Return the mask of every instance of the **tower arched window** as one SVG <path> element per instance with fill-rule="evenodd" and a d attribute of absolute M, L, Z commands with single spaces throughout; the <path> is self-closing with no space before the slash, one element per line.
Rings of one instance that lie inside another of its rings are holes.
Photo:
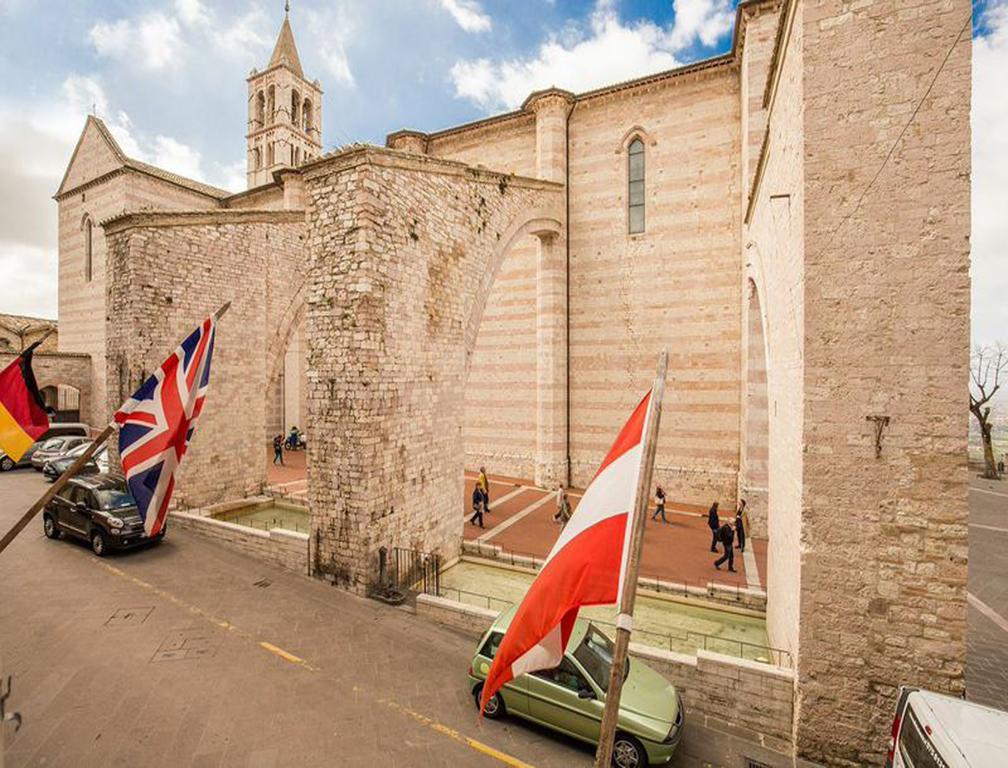
<path fill-rule="evenodd" d="M 265 124 L 265 96 L 261 90 L 257 93 L 256 102 L 256 113 L 257 127 L 262 128 Z"/>
<path fill-rule="evenodd" d="M 643 233 L 645 229 L 645 150 L 643 141 L 639 138 L 633 138 L 628 147 L 628 233 L 633 234 Z"/>
<path fill-rule="evenodd" d="M 295 126 L 300 126 L 300 118 L 301 112 L 300 108 L 301 104 L 301 98 L 298 91 L 292 89 L 291 94 L 291 123 Z"/>
<path fill-rule="evenodd" d="M 276 92 L 275 85 L 269 85 L 267 92 L 266 106 L 269 125 L 275 123 L 276 101 Z"/>
<path fill-rule="evenodd" d="M 306 98 L 303 103 L 302 110 L 302 125 L 303 131 L 307 134 L 311 132 L 313 120 L 313 106 L 311 100 Z"/>
<path fill-rule="evenodd" d="M 90 216 L 85 215 L 82 226 L 84 242 L 84 256 L 83 269 L 85 282 L 91 282 L 93 270 L 93 224 Z"/>
<path fill-rule="evenodd" d="M 253 166 L 255 170 L 259 170 L 262 166 L 262 158 L 261 151 L 259 147 L 255 147 L 253 150 Z"/>

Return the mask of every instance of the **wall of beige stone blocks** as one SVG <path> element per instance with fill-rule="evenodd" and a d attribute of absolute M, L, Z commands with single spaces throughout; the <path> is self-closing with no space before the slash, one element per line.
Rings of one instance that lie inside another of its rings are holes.
<path fill-rule="evenodd" d="M 230 300 L 232 306 L 218 325 L 209 393 L 186 460 L 182 463 L 176 482 L 175 501 L 180 508 L 204 506 L 216 501 L 249 495 L 263 490 L 266 464 L 262 443 L 266 417 L 267 375 L 288 344 L 285 329 L 295 288 L 304 282 L 304 212 L 233 212 L 131 215 L 108 224 L 109 264 L 117 279 L 109 286 L 107 334 L 108 408 L 113 411 L 205 316 Z"/>
<path fill-rule="evenodd" d="M 570 118 L 570 362 L 571 454 L 575 484 L 589 481 L 620 425 L 653 380 L 659 350 L 669 351 L 669 372 L 655 467 L 655 482 L 662 482 L 672 498 L 703 504 L 718 499 L 728 508 L 734 501 L 738 462 L 739 394 L 739 102 L 737 70 L 721 67 L 578 102 Z M 637 134 L 645 141 L 646 228 L 644 234 L 628 235 L 626 144 Z"/>
<path fill-rule="evenodd" d="M 540 220 L 537 211 L 557 212 L 563 199 L 558 185 L 478 171 L 458 163 L 362 147 L 331 156 L 305 167 L 308 201 L 308 239 L 311 270 L 306 329 L 308 340 L 309 484 L 316 557 L 314 569 L 359 592 L 376 577 L 378 548 L 401 546 L 453 556 L 458 551 L 462 521 L 457 504 L 463 488 L 463 395 L 481 316 L 494 278 L 513 239 Z"/>
<path fill-rule="evenodd" d="M 194 531 L 203 537 L 237 550 L 257 559 L 303 575 L 308 575 L 308 558 L 309 538 L 307 534 L 277 528 L 269 531 L 259 530 L 202 515 L 175 510 L 169 517 L 168 527 Z"/>
<path fill-rule="evenodd" d="M 767 436 L 766 508 L 760 511 L 761 494 L 749 494 L 753 507 L 749 516 L 757 526 L 764 520 L 768 534 L 767 625 L 771 645 L 799 653 L 799 587 L 801 583 L 804 421 L 804 230 L 803 43 L 801 19 L 802 3 L 793 6 L 799 20 L 792 23 L 780 54 L 779 85 L 769 111 L 768 136 L 763 172 L 758 184 L 741 246 L 746 388 L 744 393 L 741 446 L 745 449 L 762 447 L 763 412 L 765 408 Z M 743 492 L 758 486 L 759 480 L 747 475 L 741 478 Z M 760 350 L 765 356 L 762 376 L 759 363 Z M 764 343 L 765 350 L 752 349 Z"/>
<path fill-rule="evenodd" d="M 466 465 L 470 468 L 486 465 L 490 473 L 532 478 L 535 471 L 536 432 L 536 241 L 529 236 L 514 244 L 502 265 L 488 297 L 471 362 L 471 373 L 465 389 L 465 422 L 463 432 L 466 448 Z M 535 176 L 535 122 L 532 114 L 475 129 L 432 138 L 425 145 L 431 155 L 517 175 Z"/>
<path fill-rule="evenodd" d="M 883 759 L 898 684 L 912 684 L 955 695 L 964 689 L 968 499 L 967 412 L 963 404 L 969 349 L 971 4 L 965 0 L 935 0 L 908 5 L 892 0 L 847 4 L 829 0 L 806 0 L 803 4 L 805 229 L 804 490 L 799 687 L 798 747 L 802 755 L 837 764 L 879 763 Z M 877 458 L 872 416 L 889 416 Z"/>
<path fill-rule="evenodd" d="M 92 356 L 92 409 L 81 417 L 97 427 L 109 417 L 106 411 L 105 318 L 105 292 L 110 279 L 106 264 L 107 248 L 101 222 L 126 212 L 156 209 L 160 210 L 209 209 L 217 204 L 214 199 L 142 173 L 122 170 L 122 163 L 116 158 L 94 123 L 89 122 L 78 150 L 68 171 L 64 194 L 58 201 L 58 234 L 59 268 L 58 310 L 61 329 L 59 347 L 60 352 L 86 353 Z M 90 281 L 85 279 L 84 257 L 85 251 L 85 215 L 92 221 L 92 272 Z"/>

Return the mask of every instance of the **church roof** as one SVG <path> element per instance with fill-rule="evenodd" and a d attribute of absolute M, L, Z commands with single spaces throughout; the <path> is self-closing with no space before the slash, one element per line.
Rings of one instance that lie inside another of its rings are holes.
<path fill-rule="evenodd" d="M 95 116 L 89 114 L 83 130 L 69 162 L 61 184 L 54 197 L 58 199 L 67 192 L 67 181 L 89 126 L 93 126 L 110 149 L 116 160 L 121 166 L 162 180 L 201 194 L 218 199 L 229 197 L 234 193 L 180 175 L 127 156 L 123 151 L 103 121 Z"/>
<path fill-rule="evenodd" d="M 293 33 L 289 22 L 289 18 L 286 14 L 273 52 L 268 66 L 272 67 L 285 64 L 300 78 L 304 80 L 304 75 Z"/>

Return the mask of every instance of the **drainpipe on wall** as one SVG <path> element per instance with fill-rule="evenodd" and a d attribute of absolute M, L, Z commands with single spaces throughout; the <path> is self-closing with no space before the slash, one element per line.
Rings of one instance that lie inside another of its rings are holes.
<path fill-rule="evenodd" d="M 566 271 L 565 279 L 566 299 L 565 303 L 566 325 L 565 341 L 566 345 L 565 359 L 566 371 L 565 383 L 566 389 L 565 403 L 566 409 L 565 427 L 566 431 L 565 441 L 566 455 L 566 487 L 570 487 L 572 483 L 571 436 L 571 402 L 570 395 L 571 391 L 570 380 L 571 373 L 570 354 L 570 284 L 571 280 L 570 265 L 570 143 L 569 134 L 571 118 L 579 102 L 575 101 L 567 114 L 565 128 L 565 231 Z"/>

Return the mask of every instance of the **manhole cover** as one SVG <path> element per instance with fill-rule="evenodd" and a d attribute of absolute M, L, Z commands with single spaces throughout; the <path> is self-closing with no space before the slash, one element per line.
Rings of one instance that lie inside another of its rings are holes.
<path fill-rule="evenodd" d="M 190 660 L 207 657 L 212 657 L 216 652 L 218 641 L 213 635 L 200 630 L 177 630 L 170 633 L 162 642 L 150 662 Z"/>
<path fill-rule="evenodd" d="M 114 627 L 133 626 L 142 624 L 149 616 L 153 610 L 153 607 L 138 607 L 134 608 L 118 608 L 105 623 L 105 627 Z"/>

